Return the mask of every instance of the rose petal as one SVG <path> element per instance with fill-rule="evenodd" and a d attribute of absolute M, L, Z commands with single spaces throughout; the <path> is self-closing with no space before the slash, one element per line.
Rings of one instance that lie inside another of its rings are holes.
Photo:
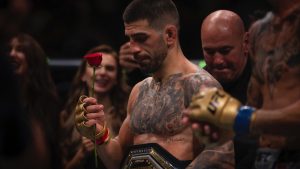
<path fill-rule="evenodd" d="M 97 67 L 100 66 L 100 65 L 102 61 L 102 53 L 96 52 L 98 53 L 93 53 L 85 55 L 84 57 L 87 61 L 89 65 L 93 67 Z"/>

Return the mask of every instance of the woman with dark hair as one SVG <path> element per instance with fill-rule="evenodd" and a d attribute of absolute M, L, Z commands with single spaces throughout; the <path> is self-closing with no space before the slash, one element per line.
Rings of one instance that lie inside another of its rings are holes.
<path fill-rule="evenodd" d="M 94 89 L 95 97 L 105 108 L 105 117 L 107 120 L 107 125 L 112 135 L 114 136 L 118 135 L 120 127 L 126 115 L 127 100 L 129 93 L 129 88 L 126 86 L 124 77 L 118 61 L 118 55 L 116 51 L 109 46 L 105 45 L 101 45 L 88 50 L 87 54 L 95 53 L 99 52 L 102 53 L 102 60 L 101 67 L 97 68 L 95 74 L 95 82 Z M 94 159 L 92 151 L 94 149 L 94 145 L 92 141 L 80 135 L 75 128 L 74 119 L 75 109 L 78 99 L 82 95 L 90 95 L 92 88 L 92 81 L 93 69 L 87 63 L 84 58 L 74 78 L 69 98 L 66 104 L 65 109 L 62 114 L 62 122 L 64 130 L 64 134 L 65 138 L 63 143 L 64 151 L 64 165 L 66 169 L 74 168 L 78 169 L 83 168 L 95 168 L 94 163 Z M 104 168 L 104 165 L 99 165 L 98 168 Z"/>
<path fill-rule="evenodd" d="M 21 103 L 26 113 L 28 113 L 31 120 L 34 138 L 33 144 L 41 154 L 45 155 L 45 159 L 49 158 L 49 168 L 54 169 L 61 167 L 59 147 L 59 103 L 56 88 L 51 76 L 49 67 L 47 63 L 47 58 L 45 53 L 37 41 L 27 34 L 19 34 L 11 38 L 9 45 L 11 47 L 9 54 L 13 69 L 18 81 L 21 95 Z"/>

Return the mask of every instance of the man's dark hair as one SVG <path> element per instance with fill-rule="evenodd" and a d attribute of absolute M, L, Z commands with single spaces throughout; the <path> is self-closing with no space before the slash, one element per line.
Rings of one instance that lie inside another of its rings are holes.
<path fill-rule="evenodd" d="M 147 20 L 151 27 L 158 29 L 159 29 L 166 25 L 167 24 L 174 24 L 179 30 L 179 15 L 176 6 L 173 2 L 172 0 L 133 0 L 126 8 L 123 14 L 123 19 L 126 24 L 131 23 L 139 20 L 143 20 L 143 19 Z"/>

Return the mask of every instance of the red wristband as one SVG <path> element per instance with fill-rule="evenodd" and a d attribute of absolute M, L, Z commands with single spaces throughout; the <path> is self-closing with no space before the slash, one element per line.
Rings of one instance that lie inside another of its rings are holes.
<path fill-rule="evenodd" d="M 109 133 L 109 131 L 106 127 L 106 130 L 102 137 L 100 137 L 100 138 L 95 140 L 97 145 L 103 145 L 101 144 L 105 143 L 109 141 L 109 136 L 110 138 Z"/>

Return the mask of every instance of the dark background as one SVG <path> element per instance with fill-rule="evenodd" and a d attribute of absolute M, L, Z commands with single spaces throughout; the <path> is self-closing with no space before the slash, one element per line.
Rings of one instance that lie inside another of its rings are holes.
<path fill-rule="evenodd" d="M 19 32 L 25 32 L 30 34 L 39 41 L 51 59 L 68 58 L 68 59 L 79 58 L 90 48 L 101 43 L 106 43 L 112 46 L 116 49 L 119 49 L 120 45 L 126 41 L 124 34 L 124 28 L 122 20 L 122 13 L 125 7 L 131 0 L 0 0 L 0 30 L 1 44 L 3 45 L 10 35 Z M 186 56 L 191 59 L 198 59 L 202 55 L 201 51 L 200 36 L 200 26 L 203 18 L 213 11 L 219 9 L 228 9 L 234 11 L 240 15 L 245 22 L 246 27 L 250 25 L 252 15 L 258 10 L 267 11 L 269 7 L 265 0 L 174 0 L 178 8 L 181 18 L 181 28 L 180 35 L 181 45 Z"/>
<path fill-rule="evenodd" d="M 65 97 L 74 74 L 81 57 L 91 48 L 102 43 L 109 44 L 117 50 L 127 40 L 124 34 L 124 28 L 122 18 L 122 14 L 126 6 L 132 0 L 0 0 L 0 49 L 1 55 L 8 53 L 7 42 L 10 37 L 19 32 L 24 32 L 33 36 L 42 46 L 48 55 L 52 73 L 55 81 L 61 93 Z M 211 12 L 218 9 L 228 9 L 233 11 L 240 15 L 244 21 L 247 28 L 255 18 L 262 17 L 262 14 L 271 8 L 265 0 L 174 0 L 179 12 L 181 19 L 180 42 L 184 53 L 188 59 L 195 60 L 201 59 L 202 55 L 200 39 L 200 26 L 203 19 Z M 75 58 L 77 61 L 73 62 Z"/>

